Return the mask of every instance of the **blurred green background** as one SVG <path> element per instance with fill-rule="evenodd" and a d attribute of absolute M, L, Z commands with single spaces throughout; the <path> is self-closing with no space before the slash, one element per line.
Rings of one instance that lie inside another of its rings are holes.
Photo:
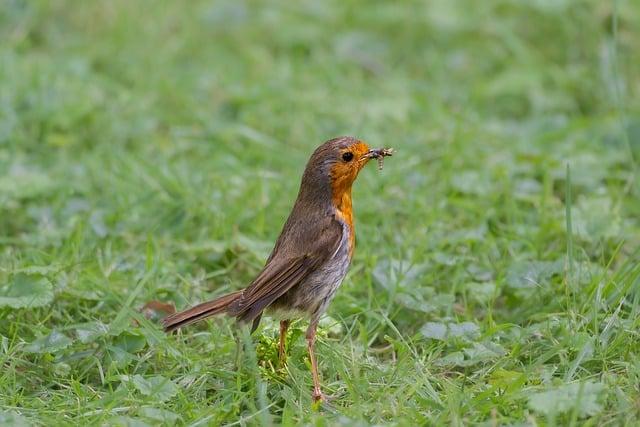
<path fill-rule="evenodd" d="M 89 2 L 4 0 L 0 9 L 0 403 L 0 425 L 93 425 L 344 424 L 419 424 L 632 425 L 640 415 L 639 276 L 640 2 L 583 0 L 399 1 L 93 1 Z M 174 302 L 180 308 L 246 285 L 261 267 L 291 207 L 308 156 L 323 140 L 349 134 L 398 151 L 379 173 L 373 166 L 362 172 L 353 192 L 359 243 L 352 267 L 323 324 L 318 352 L 326 392 L 334 397 L 331 409 L 311 408 L 310 377 L 301 322 L 289 336 L 290 359 L 286 369 L 277 367 L 276 324 L 266 322 L 237 358 L 234 322 L 221 318 L 167 337 L 138 311 L 148 301 Z"/>

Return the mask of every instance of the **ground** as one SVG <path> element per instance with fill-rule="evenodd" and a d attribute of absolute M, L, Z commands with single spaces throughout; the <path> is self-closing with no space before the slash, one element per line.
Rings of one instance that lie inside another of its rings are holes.
<path fill-rule="evenodd" d="M 93 2 L 8 0 L 0 13 L 0 425 L 263 425 L 268 423 L 326 425 L 634 425 L 640 416 L 640 178 L 640 3 L 636 1 L 332 1 L 125 1 Z M 250 338 L 229 319 L 218 318 L 167 336 L 157 326 L 162 310 L 139 311 L 149 301 L 173 302 L 179 309 L 246 285 L 260 269 L 291 207 L 307 157 L 322 141 L 345 133 L 397 151 L 380 172 L 373 164 L 363 171 L 353 191 L 358 243 L 352 267 L 321 325 L 318 355 L 325 392 L 333 397 L 330 408 L 313 406 L 303 321 L 294 325 L 288 337 L 288 366 L 277 366 L 277 324 L 267 319 Z"/>

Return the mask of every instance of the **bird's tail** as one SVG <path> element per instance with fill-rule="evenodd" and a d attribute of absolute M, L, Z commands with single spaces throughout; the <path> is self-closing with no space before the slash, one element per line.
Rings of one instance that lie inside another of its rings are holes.
<path fill-rule="evenodd" d="M 242 295 L 242 290 L 240 290 L 223 296 L 211 301 L 205 302 L 183 311 L 171 315 L 163 319 L 162 323 L 166 332 L 172 331 L 176 329 L 196 322 L 215 315 L 226 312 L 230 304 Z"/>

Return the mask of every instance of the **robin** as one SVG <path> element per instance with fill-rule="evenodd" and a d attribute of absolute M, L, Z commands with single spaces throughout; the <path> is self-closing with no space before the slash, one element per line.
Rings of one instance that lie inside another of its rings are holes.
<path fill-rule="evenodd" d="M 352 185 L 360 171 L 370 159 L 377 159 L 381 168 L 383 158 L 392 154 L 392 149 L 370 149 L 366 143 L 353 137 L 340 137 L 325 142 L 314 151 L 304 171 L 297 199 L 276 243 L 262 270 L 248 287 L 163 318 L 164 329 L 168 332 L 218 314 L 224 313 L 242 322 L 252 322 L 252 332 L 256 329 L 264 311 L 280 320 L 279 357 L 281 363 L 285 362 L 285 338 L 291 319 L 303 317 L 310 320 L 306 335 L 313 380 L 313 401 L 325 400 L 321 390 L 314 345 L 318 323 L 346 274 L 354 252 L 355 238 L 352 204 Z"/>

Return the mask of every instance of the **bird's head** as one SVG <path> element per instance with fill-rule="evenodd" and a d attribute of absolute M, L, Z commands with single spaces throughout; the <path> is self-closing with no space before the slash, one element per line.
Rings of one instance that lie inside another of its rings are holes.
<path fill-rule="evenodd" d="M 306 193 L 310 196 L 321 196 L 323 192 L 334 199 L 344 194 L 350 194 L 351 187 L 361 169 L 372 159 L 376 159 L 392 155 L 392 149 L 371 149 L 364 141 L 351 137 L 339 137 L 328 141 L 319 146 L 312 155 L 306 167 L 301 184 L 301 194 Z"/>

